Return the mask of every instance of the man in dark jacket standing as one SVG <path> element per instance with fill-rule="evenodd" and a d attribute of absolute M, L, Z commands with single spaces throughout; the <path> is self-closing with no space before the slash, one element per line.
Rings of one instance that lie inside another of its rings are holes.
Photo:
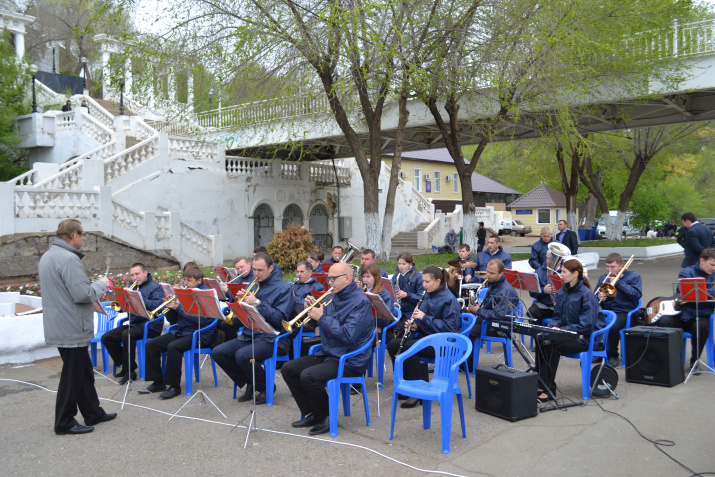
<path fill-rule="evenodd" d="M 555 237 L 556 241 L 557 241 L 568 247 L 572 255 L 576 255 L 578 252 L 578 237 L 576 233 L 568 229 L 568 223 L 564 220 L 559 220 L 557 225 L 559 230 Z"/>
<path fill-rule="evenodd" d="M 91 284 L 80 259 L 84 256 L 80 251 L 86 237 L 81 223 L 74 219 L 67 219 L 60 222 L 52 245 L 39 262 L 39 275 L 42 292 L 43 320 L 45 340 L 47 344 L 57 346 L 63 363 L 56 399 L 54 431 L 58 434 L 81 434 L 94 431 L 93 425 L 114 419 L 117 413 L 107 414 L 100 405 L 94 382 L 94 374 L 88 350 L 90 342 L 94 335 L 94 315 L 92 303 L 102 297 L 110 283 L 105 277 Z M 80 425 L 75 419 L 78 407 L 84 418 L 86 426 Z"/>
<path fill-rule="evenodd" d="M 688 229 L 682 242 L 678 241 L 684 248 L 684 252 L 685 256 L 681 264 L 681 268 L 689 267 L 698 263 L 699 258 L 702 251 L 713 246 L 713 235 L 709 227 L 699 222 L 693 213 L 688 212 L 683 214 L 681 218 L 684 227 Z"/>

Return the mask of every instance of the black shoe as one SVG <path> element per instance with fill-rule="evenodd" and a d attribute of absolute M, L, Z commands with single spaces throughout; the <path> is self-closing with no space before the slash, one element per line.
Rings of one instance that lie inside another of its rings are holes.
<path fill-rule="evenodd" d="M 318 421 L 312 414 L 307 416 L 301 420 L 293 422 L 292 425 L 293 428 L 299 428 L 312 427 L 316 425 Z"/>
<path fill-rule="evenodd" d="M 330 425 L 329 416 L 325 416 L 322 420 L 318 420 L 316 425 L 309 431 L 309 435 L 318 435 L 330 432 Z"/>
<path fill-rule="evenodd" d="M 125 376 L 126 376 L 127 372 L 126 371 L 122 366 L 121 371 L 117 372 L 119 373 L 114 374 L 114 377 L 121 378 Z"/>
<path fill-rule="evenodd" d="M 149 394 L 157 392 L 164 391 L 168 388 L 167 387 L 166 385 L 154 382 L 154 383 L 143 389 L 139 390 L 138 391 L 139 394 Z"/>
<path fill-rule="evenodd" d="M 415 407 L 422 402 L 421 401 L 420 399 L 416 399 L 414 402 L 410 403 L 407 401 L 401 404 L 400 407 L 404 409 L 414 408 Z"/>
<path fill-rule="evenodd" d="M 403 401 L 408 399 L 408 396 L 400 394 L 397 394 L 397 399 Z"/>
<path fill-rule="evenodd" d="M 56 432 L 57 435 L 76 434 L 84 434 L 92 432 L 95 428 L 91 426 L 83 426 L 79 424 L 75 424 L 73 427 L 65 431 L 60 432 Z"/>
<path fill-rule="evenodd" d="M 181 387 L 179 386 L 171 386 L 165 391 L 160 394 L 160 398 L 165 400 L 174 398 L 180 395 L 181 393 Z"/>
<path fill-rule="evenodd" d="M 246 390 L 243 395 L 239 396 L 237 399 L 238 402 L 245 402 L 253 399 L 254 391 L 253 386 L 249 384 L 248 384 L 246 388 Z"/>
<path fill-rule="evenodd" d="M 108 422 L 116 418 L 117 417 L 117 413 L 106 413 L 96 421 L 93 421 L 85 420 L 85 424 L 88 426 L 93 426 L 100 423 Z"/>
<path fill-rule="evenodd" d="M 259 405 L 266 404 L 267 400 L 267 395 L 266 390 L 265 390 L 258 392 L 258 394 L 256 397 L 256 405 Z M 274 391 L 273 389 L 274 395 L 277 389 L 275 385 L 274 386 Z"/>
<path fill-rule="evenodd" d="M 608 359 L 608 364 L 612 367 L 618 367 L 618 356 L 610 356 Z"/>
<path fill-rule="evenodd" d="M 122 377 L 122 379 L 117 383 L 120 385 L 126 385 L 129 380 L 128 376 L 125 373 Z M 137 373 L 133 371 L 131 373 L 131 379 L 132 381 L 136 381 L 137 379 Z"/>
<path fill-rule="evenodd" d="M 537 403 L 546 403 L 546 402 L 554 400 L 554 397 L 549 393 L 543 391 L 537 395 Z"/>

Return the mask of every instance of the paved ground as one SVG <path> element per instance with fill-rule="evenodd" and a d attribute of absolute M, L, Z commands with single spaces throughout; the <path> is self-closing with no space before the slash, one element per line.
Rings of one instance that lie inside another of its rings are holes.
<path fill-rule="evenodd" d="M 243 447 L 247 434 L 246 427 L 231 427 L 248 416 L 251 406 L 233 401 L 230 381 L 219 369 L 219 388 L 214 387 L 207 363 L 203 371 L 205 392 L 227 416 L 227 420 L 210 407 L 185 408 L 180 419 L 167 420 L 188 399 L 184 396 L 168 401 L 131 392 L 123 411 L 115 400 L 122 400 L 119 386 L 99 376 L 96 385 L 106 411 L 119 413 L 117 420 L 97 426 L 94 433 L 82 436 L 55 436 L 52 430 L 55 395 L 50 391 L 10 380 L 24 381 L 55 390 L 61 365 L 58 359 L 49 359 L 26 366 L 0 366 L 0 417 L 4 431 L 0 436 L 2 475 L 85 475 L 92 474 L 163 475 L 232 475 L 244 473 L 275 476 L 292 475 L 330 476 L 337 475 L 463 475 L 467 476 L 610 475 L 687 476 L 693 474 L 672 460 L 676 459 L 693 471 L 715 472 L 715 460 L 710 454 L 715 416 L 710 408 L 715 375 L 702 375 L 672 388 L 625 383 L 623 368 L 618 369 L 620 399 L 591 399 L 585 406 L 540 414 L 536 417 L 513 423 L 475 411 L 473 400 L 465 399 L 467 438 L 461 438 L 457 410 L 453 413 L 451 454 L 442 455 L 438 406 L 434 405 L 431 430 L 422 429 L 421 408 L 398 410 L 394 441 L 389 441 L 390 399 L 383 402 L 378 420 L 375 388 L 369 391 L 372 426 L 367 428 L 361 401 L 354 402 L 351 417 L 340 416 L 338 438 L 308 439 L 306 430 L 291 430 L 290 423 L 299 418 L 297 408 L 279 374 L 275 406 L 258 408 L 257 425 L 266 428 L 272 420 L 287 430 L 251 432 L 246 451 Z M 634 263 L 633 269 L 643 274 L 646 298 L 670 293 L 672 282 L 679 269 L 679 258 Z M 562 360 L 557 380 L 563 394 L 575 398 L 580 396 L 580 374 L 577 360 Z M 481 365 L 495 365 L 502 360 L 496 352 L 481 355 Z M 670 440 L 675 445 L 658 447 L 638 435 L 632 424 L 649 440 Z M 386 371 L 387 390 L 381 393 L 381 399 L 390 397 L 392 372 Z M 368 378 L 368 384 L 373 385 L 376 378 Z"/>

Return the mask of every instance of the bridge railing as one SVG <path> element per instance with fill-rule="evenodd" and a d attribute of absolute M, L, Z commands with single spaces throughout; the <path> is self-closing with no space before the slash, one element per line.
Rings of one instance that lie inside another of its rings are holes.
<path fill-rule="evenodd" d="M 676 20 L 672 28 L 646 31 L 637 34 L 633 37 L 626 40 L 630 50 L 639 55 L 654 59 L 661 59 L 683 57 L 715 53 L 715 19 L 679 25 Z"/>

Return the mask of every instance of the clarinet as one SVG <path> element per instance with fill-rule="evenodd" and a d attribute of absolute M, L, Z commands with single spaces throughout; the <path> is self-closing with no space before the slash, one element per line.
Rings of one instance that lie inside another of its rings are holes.
<path fill-rule="evenodd" d="M 397 354 L 400 354 L 403 350 L 404 345 L 408 337 L 411 333 L 410 329 L 414 321 L 414 312 L 419 310 L 424 298 L 426 291 L 423 292 L 411 316 L 407 321 L 405 331 L 400 343 L 399 349 Z"/>
<path fill-rule="evenodd" d="M 399 292 L 402 290 L 400 290 L 399 281 L 400 275 L 398 272 L 398 275 L 393 286 L 393 290 L 395 294 L 395 298 Z M 394 305 L 395 307 L 400 308 L 401 308 L 401 302 L 400 304 L 401 299 L 397 298 L 396 299 Z"/>

